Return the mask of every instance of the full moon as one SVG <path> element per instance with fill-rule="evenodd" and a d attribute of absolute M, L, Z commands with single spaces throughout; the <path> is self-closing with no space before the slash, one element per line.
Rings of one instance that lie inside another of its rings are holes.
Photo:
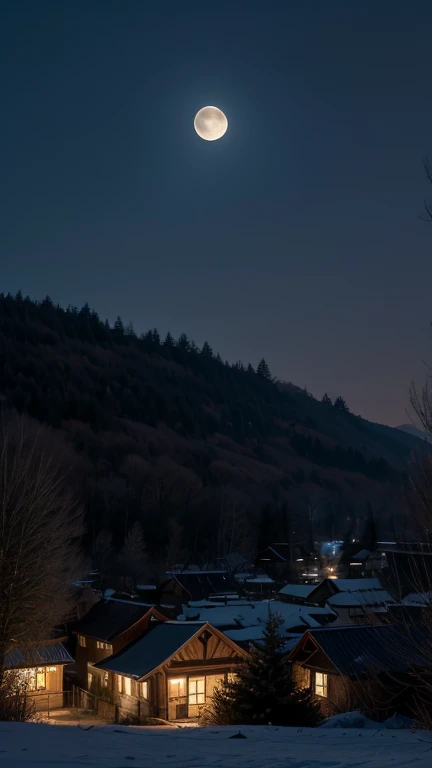
<path fill-rule="evenodd" d="M 209 141 L 213 141 L 221 138 L 226 133 L 228 126 L 228 122 L 224 113 L 218 108 L 214 106 L 206 106 L 199 110 L 194 119 L 194 127 L 197 134 L 203 139 Z"/>

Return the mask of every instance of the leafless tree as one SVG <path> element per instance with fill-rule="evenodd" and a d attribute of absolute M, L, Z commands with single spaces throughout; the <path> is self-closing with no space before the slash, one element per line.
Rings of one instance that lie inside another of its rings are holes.
<path fill-rule="evenodd" d="M 70 615 L 73 605 L 72 582 L 82 574 L 81 567 L 80 541 L 83 532 L 82 511 L 71 490 L 65 473 L 52 457 L 48 448 L 51 434 L 42 428 L 35 428 L 32 422 L 10 413 L 0 417 L 0 686 L 3 677 L 6 654 L 16 646 L 23 651 L 29 646 L 48 639 L 56 626 Z"/>

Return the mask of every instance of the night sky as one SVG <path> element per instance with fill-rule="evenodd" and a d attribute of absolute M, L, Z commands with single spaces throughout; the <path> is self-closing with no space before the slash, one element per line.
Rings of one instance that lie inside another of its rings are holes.
<path fill-rule="evenodd" d="M 64 305 L 88 303 L 112 322 L 118 313 L 139 332 L 155 327 L 178 336 L 183 330 L 200 345 L 206 339 L 226 359 L 256 363 L 264 355 L 274 375 L 306 387 L 317 396 L 343 394 L 355 414 L 394 425 L 407 421 L 408 383 L 424 378 L 423 358 L 432 362 L 431 297 L 432 227 L 419 219 L 428 188 L 422 169 L 422 156 L 432 153 L 432 2 L 416 0 L 309 0 L 189 2 L 185 0 L 0 0 L 0 276 L 0 290 L 50 297 Z M 193 132 L 193 116 L 206 103 L 220 107 L 229 119 L 228 133 L 218 142 L 204 142 Z"/>

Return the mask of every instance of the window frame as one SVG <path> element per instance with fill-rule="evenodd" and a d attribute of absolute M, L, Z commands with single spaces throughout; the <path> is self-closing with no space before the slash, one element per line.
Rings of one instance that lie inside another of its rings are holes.
<path fill-rule="evenodd" d="M 321 698 L 328 698 L 328 674 L 323 672 L 315 672 L 314 689 L 315 694 Z M 318 677 L 321 680 L 318 683 Z"/>
<path fill-rule="evenodd" d="M 148 701 L 149 699 L 149 681 L 139 682 L 139 692 L 140 698 L 141 698 Z"/>
<path fill-rule="evenodd" d="M 86 644 L 86 637 L 83 635 L 79 635 L 78 638 L 78 642 L 80 647 L 87 647 Z"/>
<path fill-rule="evenodd" d="M 189 677 L 188 680 L 188 693 L 187 691 L 188 706 L 195 706 L 204 705 L 206 701 L 206 676 L 201 676 L 199 677 Z"/>

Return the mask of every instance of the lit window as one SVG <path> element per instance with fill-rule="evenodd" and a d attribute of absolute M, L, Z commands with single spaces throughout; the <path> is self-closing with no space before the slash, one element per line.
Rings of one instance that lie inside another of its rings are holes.
<path fill-rule="evenodd" d="M 122 693 L 122 679 L 123 679 L 121 675 L 117 675 L 117 684 L 118 692 Z"/>
<path fill-rule="evenodd" d="M 129 696 L 131 696 L 131 684 L 132 682 L 130 678 L 126 677 L 123 678 L 124 682 L 124 693 Z"/>
<path fill-rule="evenodd" d="M 107 671 L 105 671 L 103 675 L 103 685 L 104 687 L 108 687 L 109 675 Z"/>
<path fill-rule="evenodd" d="M 84 636 L 80 635 L 79 636 L 79 645 L 82 647 L 86 647 L 86 638 Z"/>
<path fill-rule="evenodd" d="M 204 704 L 205 702 L 205 678 L 189 678 L 189 692 L 188 701 L 189 705 Z"/>
<path fill-rule="evenodd" d="M 102 649 L 112 651 L 112 646 L 108 643 L 101 641 L 97 641 L 97 647 L 98 649 Z"/>
<path fill-rule="evenodd" d="M 186 678 L 173 678 L 169 680 L 169 699 L 172 701 L 186 696 Z"/>
<path fill-rule="evenodd" d="M 141 689 L 140 691 L 142 699 L 147 699 L 147 701 L 149 697 L 148 694 L 148 682 L 142 682 L 140 685 Z"/>
<path fill-rule="evenodd" d="M 322 697 L 327 697 L 327 683 L 328 677 L 326 673 L 315 672 L 315 695 Z"/>
<path fill-rule="evenodd" d="M 48 667 L 47 666 L 46 671 L 51 673 L 55 673 L 57 668 L 55 667 Z"/>
<path fill-rule="evenodd" d="M 90 690 L 92 686 L 93 680 L 93 674 L 89 672 L 88 675 L 88 690 Z"/>

